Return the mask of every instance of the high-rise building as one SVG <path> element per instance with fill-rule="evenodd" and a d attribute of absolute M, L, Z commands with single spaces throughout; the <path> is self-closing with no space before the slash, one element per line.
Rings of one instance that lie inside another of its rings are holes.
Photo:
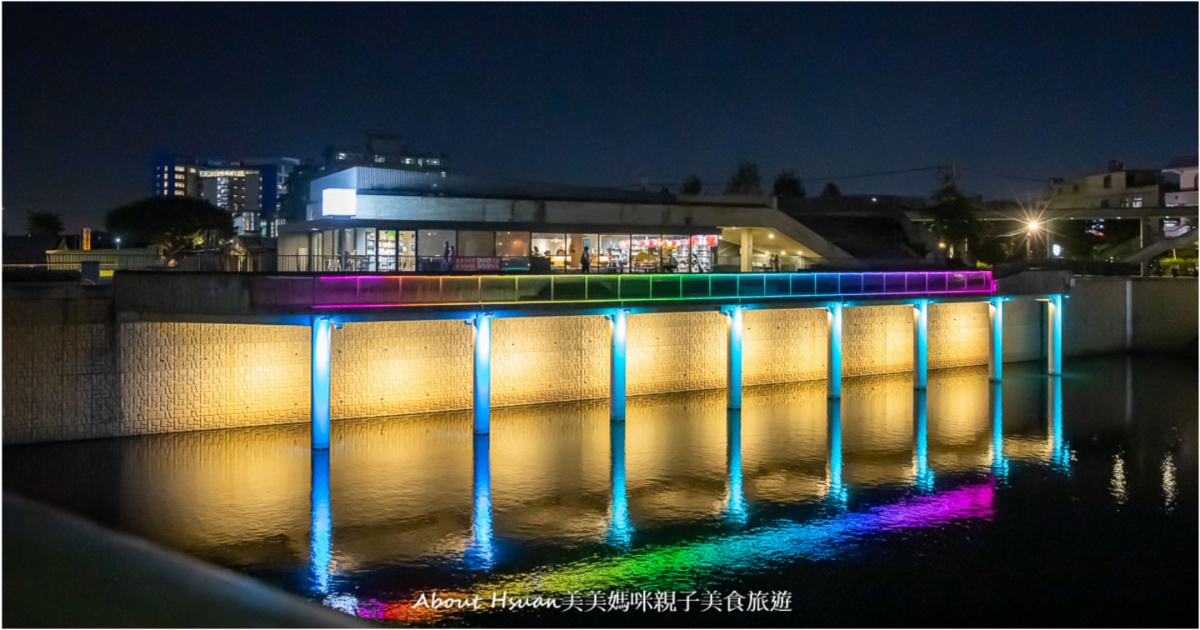
<path fill-rule="evenodd" d="M 374 133 L 367 136 L 365 151 L 328 146 L 325 151 L 324 160 L 326 168 L 334 171 L 357 166 L 409 170 L 445 172 L 449 170 L 449 157 L 445 154 L 436 154 L 413 151 L 395 134 Z"/>
<path fill-rule="evenodd" d="M 153 166 L 154 192 L 155 196 L 184 196 L 203 199 L 229 212 L 237 234 L 242 235 L 258 234 L 273 238 L 277 233 L 281 219 L 276 216 L 280 208 L 280 197 L 288 191 L 288 178 L 301 162 L 295 158 L 257 159 L 228 161 L 171 155 L 160 155 L 155 158 Z"/>

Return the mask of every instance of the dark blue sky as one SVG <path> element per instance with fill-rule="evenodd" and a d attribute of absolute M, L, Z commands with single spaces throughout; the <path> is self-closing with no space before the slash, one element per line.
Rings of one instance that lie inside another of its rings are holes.
<path fill-rule="evenodd" d="M 1197 4 L 912 4 L 426 5 L 202 4 L 5 4 L 3 8 L 3 195 L 5 231 L 20 231 L 26 210 L 59 211 L 71 228 L 100 224 L 104 210 L 149 193 L 149 161 L 157 150 L 225 157 L 318 156 L 324 144 L 359 146 L 366 130 L 398 131 L 415 147 L 450 154 L 459 173 L 598 185 L 673 182 L 697 172 L 710 189 L 720 189 L 737 159 L 756 160 L 767 183 L 780 168 L 795 168 L 813 195 L 825 183 L 808 177 L 881 171 L 950 163 L 986 171 L 1038 178 L 1097 170 L 1116 157 L 1131 167 L 1160 168 L 1175 155 L 1197 153 Z M 926 194 L 936 185 L 935 173 L 839 181 L 843 192 Z M 964 186 L 993 198 L 1037 189 L 1039 184 L 962 172 Z"/>

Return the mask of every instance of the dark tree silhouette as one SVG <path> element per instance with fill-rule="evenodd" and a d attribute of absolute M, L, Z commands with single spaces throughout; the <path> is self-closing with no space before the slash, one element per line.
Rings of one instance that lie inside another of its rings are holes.
<path fill-rule="evenodd" d="M 928 208 L 932 219 L 929 230 L 941 241 L 946 243 L 949 258 L 961 258 L 973 240 L 976 244 L 983 233 L 981 224 L 975 215 L 980 204 L 979 200 L 963 193 L 957 186 L 952 174 L 946 173 L 941 186 L 932 197 L 934 204 Z"/>
<path fill-rule="evenodd" d="M 698 176 L 693 174 L 686 177 L 680 189 L 680 194 L 685 195 L 698 195 L 702 194 L 703 190 L 702 182 Z"/>
<path fill-rule="evenodd" d="M 778 197 L 802 198 L 807 194 L 801 181 L 792 169 L 782 170 L 776 177 L 773 186 L 773 194 Z"/>
<path fill-rule="evenodd" d="M 841 196 L 840 190 L 834 182 L 830 181 L 824 187 L 821 193 L 821 197 L 837 197 Z"/>
<path fill-rule="evenodd" d="M 28 212 L 25 224 L 26 230 L 29 235 L 42 236 L 57 236 L 65 230 L 60 216 L 54 213 L 48 212 Z"/>
<path fill-rule="evenodd" d="M 233 235 L 232 217 L 229 213 L 203 200 L 187 197 L 174 196 L 170 197 L 153 197 L 133 202 L 110 211 L 105 219 L 106 229 L 115 236 L 119 236 L 130 245 L 155 246 L 162 256 L 172 260 L 183 251 L 205 245 L 215 245 Z"/>
<path fill-rule="evenodd" d="M 757 195 L 762 195 L 761 179 L 756 162 L 740 161 L 729 181 L 725 190 L 726 194 Z"/>

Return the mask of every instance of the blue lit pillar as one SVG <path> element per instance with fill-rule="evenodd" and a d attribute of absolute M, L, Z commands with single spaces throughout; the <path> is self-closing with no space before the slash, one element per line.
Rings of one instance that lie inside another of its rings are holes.
<path fill-rule="evenodd" d="M 631 543 L 633 528 L 630 520 L 626 484 L 625 451 L 625 423 L 613 422 L 610 426 L 610 475 L 611 493 L 610 516 L 608 539 L 609 543 L 626 549 Z"/>
<path fill-rule="evenodd" d="M 1048 318 L 1047 333 L 1048 337 L 1047 344 L 1047 374 L 1054 376 L 1061 375 L 1062 365 L 1062 320 L 1063 294 L 1057 294 L 1049 297 L 1047 304 L 1047 314 Z"/>
<path fill-rule="evenodd" d="M 914 470 L 915 484 L 918 489 L 924 492 L 932 492 L 934 485 L 934 474 L 928 463 L 928 436 L 927 391 L 917 389 L 914 393 L 914 421 L 915 427 Z"/>
<path fill-rule="evenodd" d="M 743 307 L 739 305 L 729 307 L 724 311 L 728 321 L 727 368 L 727 408 L 732 410 L 741 409 L 742 405 L 742 359 L 743 337 Z"/>
<path fill-rule="evenodd" d="M 1004 454 L 1003 419 L 1002 385 L 998 380 L 990 383 L 990 397 L 992 432 L 992 471 L 998 480 L 1003 481 L 1007 480 L 1008 462 Z"/>
<path fill-rule="evenodd" d="M 330 374 L 331 352 L 331 331 L 333 322 L 329 317 L 318 317 L 312 318 L 311 396 L 311 447 L 315 450 L 327 450 L 330 445 L 330 403 L 331 397 Z"/>
<path fill-rule="evenodd" d="M 998 382 L 1002 380 L 1003 353 L 1003 297 L 994 297 L 989 302 L 990 335 L 989 352 L 989 372 L 991 381 Z"/>
<path fill-rule="evenodd" d="M 842 332 L 843 306 L 840 302 L 832 304 L 828 307 L 828 350 L 827 363 L 828 397 L 832 399 L 841 399 L 842 363 Z"/>
<path fill-rule="evenodd" d="M 492 503 L 490 491 L 490 437 L 486 435 L 475 435 L 473 443 L 473 482 L 472 531 L 471 539 L 464 557 L 468 568 L 474 570 L 490 570 L 494 564 L 494 549 L 492 515 Z"/>
<path fill-rule="evenodd" d="M 828 457 L 827 486 L 826 495 L 828 499 L 836 505 L 844 507 L 847 500 L 847 491 L 843 482 L 843 460 L 841 414 L 841 404 L 840 399 L 828 399 L 827 404 L 827 429 Z"/>
<path fill-rule="evenodd" d="M 728 493 L 726 504 L 726 517 L 734 523 L 743 524 L 747 521 L 747 508 L 744 493 L 742 467 L 741 442 L 741 411 L 737 409 L 728 409 L 727 414 L 727 459 Z"/>
<path fill-rule="evenodd" d="M 610 374 L 610 416 L 613 421 L 624 421 L 626 412 L 626 335 L 628 310 L 622 309 L 616 309 L 608 318 L 612 324 L 611 335 Z"/>
<path fill-rule="evenodd" d="M 491 313 L 479 313 L 473 319 L 474 345 L 473 379 L 474 383 L 473 399 L 474 431 L 475 435 L 488 435 L 490 431 L 490 375 L 491 353 Z"/>
<path fill-rule="evenodd" d="M 311 454 L 310 527 L 310 568 L 313 587 L 317 594 L 328 595 L 332 566 L 332 522 L 330 502 L 330 455 L 328 451 L 316 451 Z"/>
<path fill-rule="evenodd" d="M 917 300 L 914 304 L 914 388 L 918 390 L 925 390 L 927 386 L 928 360 L 928 318 L 929 300 Z"/>

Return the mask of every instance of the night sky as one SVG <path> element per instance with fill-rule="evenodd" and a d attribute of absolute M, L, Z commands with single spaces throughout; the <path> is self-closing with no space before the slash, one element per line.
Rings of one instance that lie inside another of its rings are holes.
<path fill-rule="evenodd" d="M 448 153 L 461 174 L 613 186 L 649 181 L 677 184 L 689 173 L 699 174 L 710 191 L 721 189 L 737 159 L 757 160 L 767 187 L 780 168 L 795 168 L 812 195 L 825 183 L 808 179 L 946 164 L 1032 179 L 1102 170 L 1109 159 L 1123 159 L 1129 167 L 1160 168 L 1176 155 L 1197 153 L 1197 4 L 825 5 L 296 5 L 278 4 L 3 4 L 3 200 L 5 233 L 21 232 L 26 210 L 59 212 L 69 227 L 100 226 L 105 210 L 150 193 L 150 159 L 158 151 L 218 157 L 318 157 L 326 144 L 358 148 L 368 130 L 400 133 L 413 148 Z M 838 180 L 844 191 L 926 195 L 937 185 L 935 172 Z M 1040 190 L 1038 182 L 961 171 L 964 187 L 992 198 Z"/>

